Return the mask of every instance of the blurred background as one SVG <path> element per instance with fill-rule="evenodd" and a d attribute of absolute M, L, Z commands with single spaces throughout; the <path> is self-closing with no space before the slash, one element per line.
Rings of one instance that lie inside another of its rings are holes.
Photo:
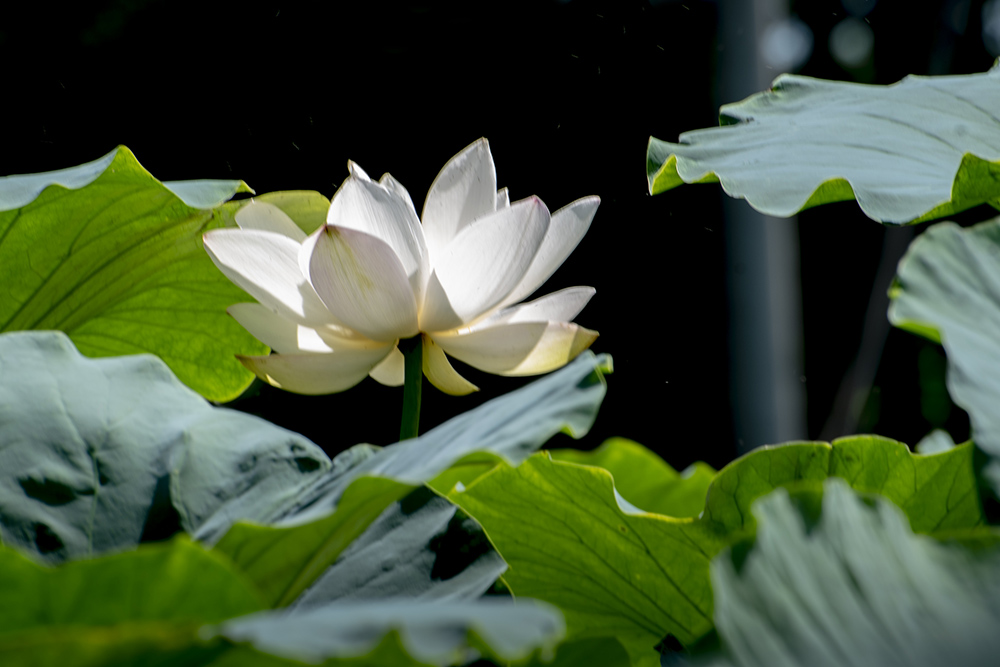
<path fill-rule="evenodd" d="M 682 132 L 717 124 L 718 107 L 764 89 L 781 72 L 884 85 L 910 74 L 964 74 L 986 71 L 1000 52 L 1000 0 L 682 0 L 536 0 L 532 2 L 194 2 L 187 0 L 94 0 L 71 4 L 7 2 L 0 6 L 1 118 L 0 175 L 54 170 L 93 160 L 124 143 L 158 179 L 242 178 L 256 190 L 313 189 L 332 197 L 351 158 L 374 176 L 389 171 L 408 188 L 419 210 L 428 186 L 448 158 L 482 135 L 490 140 L 500 183 L 517 199 L 536 193 L 554 210 L 583 195 L 598 194 L 603 201 L 588 237 L 540 293 L 578 284 L 595 286 L 598 294 L 576 321 L 602 333 L 592 349 L 615 357 L 607 398 L 592 433 L 576 446 L 590 449 L 614 434 L 649 445 L 678 469 L 698 459 L 720 467 L 744 450 L 766 443 L 874 432 L 913 444 L 934 427 L 945 427 L 958 440 L 968 437 L 968 419 L 947 400 L 942 350 L 887 325 L 885 293 L 900 255 L 920 228 L 886 229 L 865 217 L 853 202 L 812 209 L 791 220 L 764 219 L 743 202 L 727 199 L 717 185 L 686 186 L 652 198 L 647 194 L 644 157 L 649 135 L 674 142 Z M 396 440 L 402 391 L 367 381 L 344 394 L 303 398 L 257 384 L 233 405 L 305 434 L 332 453 L 362 441 L 383 445 Z M 453 399 L 425 385 L 422 431 L 529 380 L 488 376 L 456 362 L 456 368 L 483 389 L 474 396 Z M 976 209 L 957 218 L 962 224 L 983 220 L 990 212 Z M 562 435 L 553 447 L 574 444 Z"/>

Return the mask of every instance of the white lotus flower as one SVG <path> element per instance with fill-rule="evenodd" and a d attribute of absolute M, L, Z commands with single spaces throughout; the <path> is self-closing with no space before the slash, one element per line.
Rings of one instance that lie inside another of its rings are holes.
<path fill-rule="evenodd" d="M 390 387 L 403 384 L 405 360 L 397 345 L 401 339 L 422 336 L 424 373 L 432 384 L 448 394 L 463 395 L 477 389 L 454 370 L 445 353 L 488 373 L 517 376 L 544 373 L 561 367 L 593 343 L 598 334 L 570 322 L 596 292 L 592 287 L 571 287 L 520 305 L 513 305 L 536 290 L 563 262 L 585 234 L 600 202 L 598 196 L 579 199 L 552 215 L 537 196 L 510 203 L 505 189 L 497 191 L 494 165 L 487 141 L 481 138 L 450 160 L 432 183 L 419 221 L 407 190 L 388 174 L 375 183 L 354 163 L 348 165 L 350 174 L 331 202 L 326 224 L 308 236 L 277 207 L 256 201 L 242 208 L 235 218 L 240 229 L 218 229 L 204 235 L 204 246 L 223 273 L 260 302 L 232 305 L 227 311 L 247 330 L 278 354 L 239 358 L 244 365 L 270 384 L 301 394 L 324 394 L 347 390 L 369 375 Z"/>

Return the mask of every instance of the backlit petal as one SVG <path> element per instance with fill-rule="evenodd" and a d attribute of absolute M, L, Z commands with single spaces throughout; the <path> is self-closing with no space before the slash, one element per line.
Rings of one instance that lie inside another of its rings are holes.
<path fill-rule="evenodd" d="M 285 354 L 311 352 L 331 352 L 332 350 L 319 338 L 314 329 L 308 328 L 280 316 L 263 305 L 250 303 L 238 303 L 227 308 L 227 312 L 255 337 L 276 352 Z M 312 337 L 305 333 L 303 343 L 299 341 L 299 328 L 312 333 Z"/>
<path fill-rule="evenodd" d="M 403 185 L 388 173 L 384 173 L 379 181 L 380 185 L 395 193 L 400 198 L 409 204 L 409 207 L 415 211 L 410 195 Z M 422 233 L 422 226 L 421 228 L 421 235 Z"/>
<path fill-rule="evenodd" d="M 251 229 L 274 232 L 286 236 L 299 243 L 305 240 L 307 234 L 296 225 L 294 221 L 278 207 L 268 203 L 252 200 L 236 213 L 235 219 L 240 229 L 247 230 Z"/>
<path fill-rule="evenodd" d="M 496 210 L 496 173 L 488 142 L 484 139 L 479 139 L 451 158 L 439 173 L 430 187 L 421 216 L 426 241 L 432 264 L 436 264 L 436 257 L 455 237 L 461 229 L 475 220 Z"/>
<path fill-rule="evenodd" d="M 545 236 L 549 220 L 549 214 L 544 204 L 536 197 L 531 197 L 491 214 L 464 228 L 434 261 L 434 272 L 442 287 L 452 310 L 464 322 L 470 322 L 499 304 L 521 280 Z M 443 308 L 435 301 L 441 299 L 429 286 L 421 319 L 422 330 L 429 332 L 446 330 L 458 326 L 437 315 Z"/>
<path fill-rule="evenodd" d="M 562 322 L 523 322 L 512 324 L 502 324 L 472 331 L 464 334 L 447 334 L 435 335 L 435 340 L 446 353 L 474 367 L 487 372 L 512 376 L 531 375 L 544 373 L 560 368 L 590 346 L 597 337 L 597 333 L 574 324 Z"/>
<path fill-rule="evenodd" d="M 454 370 L 444 352 L 433 340 L 430 336 L 424 335 L 423 340 L 423 351 L 422 362 L 424 375 L 428 378 L 431 384 L 441 391 L 450 395 L 461 396 L 480 390 L 475 385 L 469 382 Z"/>
<path fill-rule="evenodd" d="M 344 325 L 375 341 L 392 341 L 417 334 L 417 307 L 413 292 L 396 254 L 388 244 L 372 235 L 354 230 L 325 225 L 309 238 L 302 248 L 304 253 L 313 248 L 309 258 L 310 281 L 327 307 Z"/>
<path fill-rule="evenodd" d="M 264 305 L 286 318 L 311 327 L 335 321 L 299 268 L 298 256 L 301 245 L 288 237 L 274 232 L 253 230 L 217 229 L 204 234 L 204 246 L 213 261 L 227 277 Z"/>
<path fill-rule="evenodd" d="M 393 349 L 393 344 L 388 344 L 381 348 L 324 354 L 273 354 L 269 356 L 237 356 L 241 363 L 263 380 L 274 386 L 296 393 L 314 395 L 335 393 L 351 388 L 365 378 Z"/>
<path fill-rule="evenodd" d="M 504 187 L 497 191 L 496 202 L 496 209 L 505 208 L 510 205 L 508 188 Z"/>
<path fill-rule="evenodd" d="M 457 314 L 452 306 L 436 272 L 432 272 L 425 290 L 424 302 L 419 314 L 420 328 L 424 332 L 443 331 L 462 327 L 464 323 L 463 318 Z"/>
<path fill-rule="evenodd" d="M 552 293 L 529 302 L 504 309 L 481 323 L 474 324 L 473 329 L 504 323 L 509 324 L 521 322 L 542 322 L 555 321 L 568 322 L 574 319 L 584 308 L 597 291 L 591 287 L 571 287 Z"/>
<path fill-rule="evenodd" d="M 400 386 L 404 383 L 405 375 L 405 358 L 398 348 L 394 347 L 393 351 L 377 366 L 369 373 L 372 378 L 384 385 L 394 387 Z"/>
<path fill-rule="evenodd" d="M 600 197 L 591 196 L 577 200 L 553 213 L 547 234 L 530 266 L 517 286 L 504 301 L 503 305 L 509 305 L 520 301 L 534 292 L 557 270 L 577 246 L 588 230 L 600 203 Z"/>
<path fill-rule="evenodd" d="M 322 353 L 379 348 L 384 347 L 384 343 L 378 343 L 365 338 L 354 332 L 329 326 L 317 328 L 307 327 L 282 317 L 260 304 L 240 303 L 228 307 L 226 311 L 256 338 L 277 352 L 283 354 L 306 353 Z"/>
<path fill-rule="evenodd" d="M 360 170 L 351 162 L 352 176 L 345 180 L 334 196 L 327 215 L 327 223 L 337 227 L 364 232 L 381 240 L 390 246 L 397 256 L 406 276 L 411 282 L 411 291 L 417 294 L 422 290 L 428 261 L 421 227 L 415 211 L 408 195 L 401 194 L 400 189 L 371 181 L 367 176 L 359 177 Z"/>

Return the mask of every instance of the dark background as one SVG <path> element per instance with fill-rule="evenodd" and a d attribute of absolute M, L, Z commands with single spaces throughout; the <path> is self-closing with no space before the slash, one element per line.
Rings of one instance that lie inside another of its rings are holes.
<path fill-rule="evenodd" d="M 598 295 L 576 321 L 602 333 L 593 350 L 614 355 L 615 370 L 595 429 L 578 447 L 591 448 L 612 434 L 633 438 L 656 450 L 678 468 L 700 458 L 720 467 L 735 455 L 728 382 L 724 227 L 718 186 L 688 186 L 651 198 L 646 191 L 644 151 L 649 134 L 674 142 L 682 131 L 715 125 L 719 100 L 716 91 L 718 4 L 704 1 L 594 0 L 503 2 L 212 3 L 177 0 L 107 0 L 62 4 L 6 2 L 0 7 L 1 116 L 0 175 L 52 170 L 91 161 L 124 143 L 158 179 L 242 178 L 258 192 L 313 188 L 331 197 L 352 158 L 373 176 L 389 171 L 410 190 L 419 211 L 426 189 L 447 159 L 481 135 L 490 140 L 500 182 L 516 199 L 537 193 L 552 211 L 583 195 L 598 194 L 604 199 L 588 236 L 541 293 L 577 284 L 596 286 Z M 829 416 L 838 384 L 856 352 L 884 238 L 888 232 L 848 202 L 805 212 L 797 222 L 800 238 L 809 434 L 817 438 Z M 910 73 L 976 73 L 993 63 L 981 39 L 981 2 L 881 0 L 864 17 L 875 34 L 873 58 L 861 67 L 843 68 L 828 54 L 827 35 L 847 15 L 840 0 L 794 2 L 791 9 L 811 28 L 816 45 L 799 73 L 833 79 L 889 84 Z M 942 397 L 943 355 L 934 347 L 895 329 L 890 334 L 858 428 L 914 443 L 933 426 L 945 424 L 956 438 L 967 437 L 965 417 Z M 401 392 L 367 381 L 343 394 L 304 398 L 257 386 L 235 405 L 303 433 L 333 453 L 362 440 L 384 445 L 396 440 Z M 423 430 L 527 381 L 484 375 L 457 362 L 455 367 L 484 390 L 468 398 L 450 398 L 425 385 Z M 973 211 L 963 221 L 984 219 L 985 211 Z"/>

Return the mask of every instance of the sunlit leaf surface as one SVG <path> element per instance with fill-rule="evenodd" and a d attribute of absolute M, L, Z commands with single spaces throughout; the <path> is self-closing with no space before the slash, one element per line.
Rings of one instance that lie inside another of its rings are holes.
<path fill-rule="evenodd" d="M 593 451 L 583 451 L 572 449 L 551 450 L 552 459 L 556 460 L 604 468 L 612 474 L 616 489 L 624 498 L 635 506 L 646 511 L 681 518 L 697 516 L 704 508 L 707 491 L 716 471 L 704 463 L 695 463 L 680 474 L 652 451 L 633 441 L 623 438 L 611 438 Z"/>
<path fill-rule="evenodd" d="M 756 450 L 722 469 L 711 484 L 701 517 L 680 518 L 638 511 L 619 497 L 608 470 L 551 460 L 547 452 L 534 456 L 516 468 L 502 464 L 463 491 L 454 491 L 448 496 L 479 521 L 510 567 L 503 577 L 515 595 L 542 599 L 560 607 L 566 616 L 569 638 L 611 636 L 621 641 L 636 665 L 657 665 L 655 646 L 669 634 L 687 646 L 712 630 L 712 596 L 709 581 L 709 562 L 724 546 L 752 534 L 755 528 L 750 510 L 753 501 L 781 486 L 814 488 L 830 476 L 842 477 L 858 490 L 882 494 L 902 506 L 915 530 L 937 534 L 977 526 L 983 521 L 976 491 L 971 445 L 963 445 L 933 456 L 912 455 L 903 444 L 887 439 L 863 436 L 826 443 L 796 443 Z"/>
<path fill-rule="evenodd" d="M 235 358 L 235 354 L 264 354 L 267 349 L 224 312 L 229 305 L 247 300 L 247 296 L 216 269 L 202 247 L 201 234 L 226 223 L 232 216 L 216 208 L 237 192 L 250 191 L 242 181 L 203 181 L 159 182 L 142 167 L 128 149 L 120 147 L 100 160 L 57 172 L 0 178 L 0 331 L 55 329 L 66 332 L 84 355 L 99 357 L 149 352 L 161 357 L 183 382 L 211 400 L 228 401 L 239 395 L 254 378 Z"/>

